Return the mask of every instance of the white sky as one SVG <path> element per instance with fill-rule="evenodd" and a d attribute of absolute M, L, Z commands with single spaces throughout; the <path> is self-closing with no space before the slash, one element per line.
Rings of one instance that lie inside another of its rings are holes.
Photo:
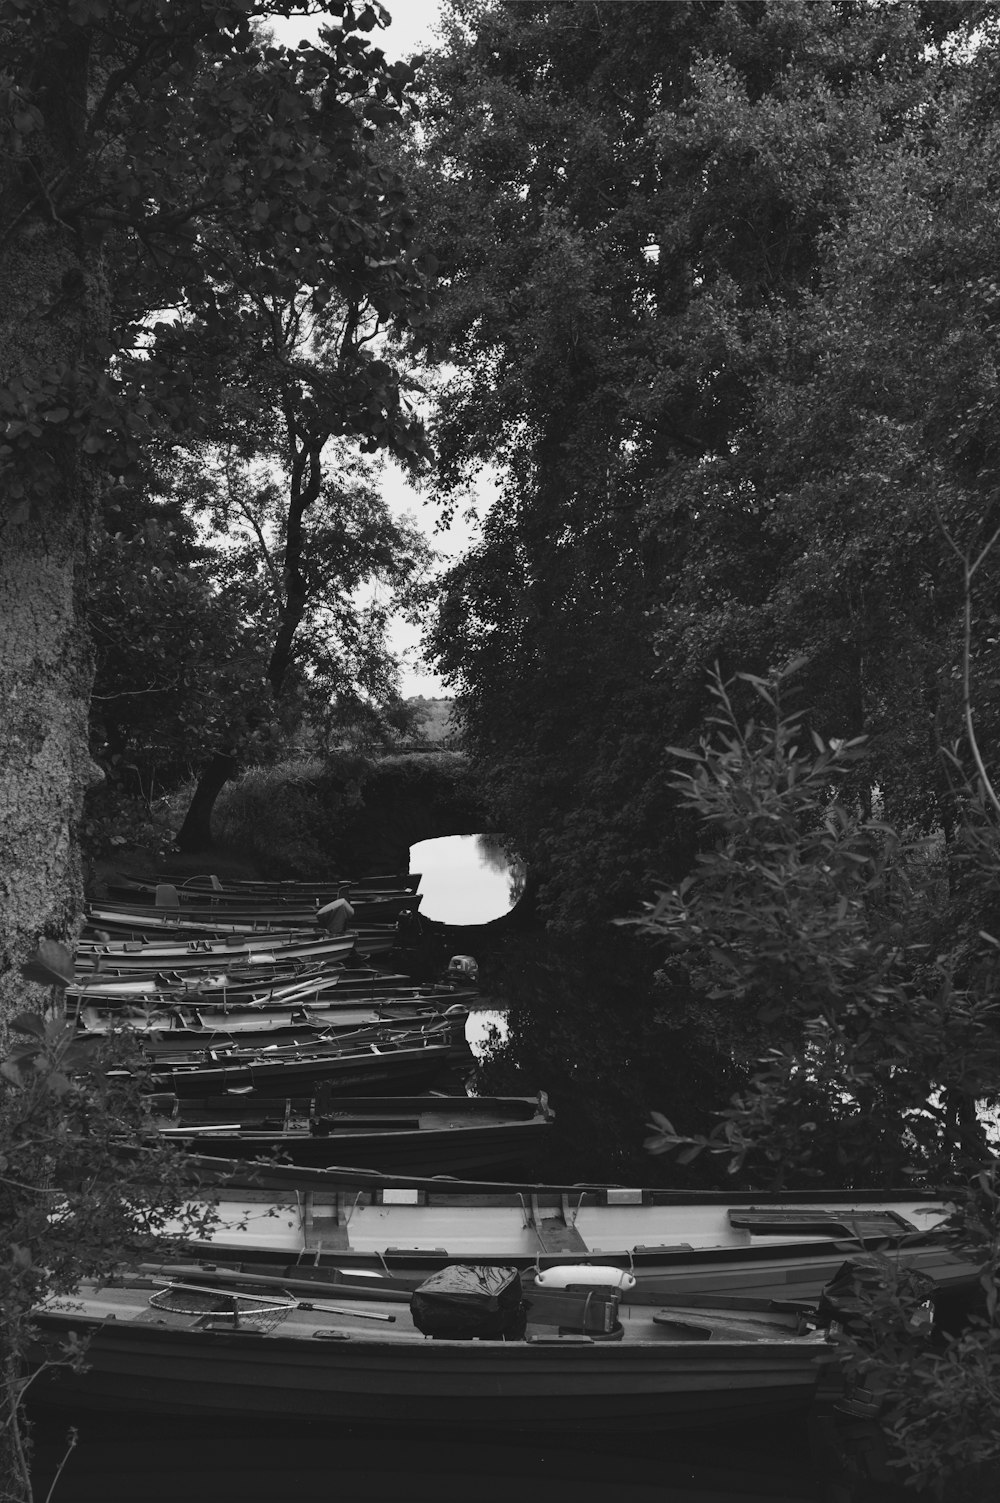
<path fill-rule="evenodd" d="M 377 29 L 368 35 L 369 40 L 384 51 L 387 57 L 393 61 L 410 56 L 433 43 L 432 31 L 442 7 L 442 0 L 381 0 L 392 19 L 389 27 L 383 30 Z M 319 27 L 324 24 L 330 24 L 332 18 L 320 16 L 288 19 L 274 16 L 269 23 L 278 41 L 291 47 L 302 39 L 315 40 Z"/>
<path fill-rule="evenodd" d="M 443 0 L 382 0 L 392 19 L 389 27 L 368 34 L 368 39 L 393 61 L 410 56 L 433 45 L 433 30 L 442 9 Z M 415 491 L 400 468 L 388 460 L 384 467 L 383 493 L 395 514 L 410 514 L 426 532 L 434 548 L 448 560 L 462 552 L 471 535 L 469 527 L 460 517 L 444 534 L 435 532 L 436 510 Z M 396 654 L 402 656 L 401 688 L 404 696 L 440 697 L 446 692 L 439 678 L 425 670 L 417 661 L 420 631 L 400 619 L 390 629 L 390 646 Z M 330 24 L 331 18 L 320 16 L 292 18 L 273 16 L 269 23 L 277 42 L 293 47 L 302 39 L 315 40 L 321 25 Z"/>

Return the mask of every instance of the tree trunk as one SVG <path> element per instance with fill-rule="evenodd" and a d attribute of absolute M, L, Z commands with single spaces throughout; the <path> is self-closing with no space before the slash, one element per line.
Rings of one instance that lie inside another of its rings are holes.
<path fill-rule="evenodd" d="M 41 989 L 22 981 L 20 967 L 43 936 L 74 942 L 82 916 L 82 880 L 77 831 L 86 787 L 100 776 L 89 757 L 87 722 L 92 671 L 89 644 L 80 607 L 98 498 L 98 479 L 93 462 L 81 453 L 79 441 L 50 428 L 32 451 L 17 455 L 0 498 L 0 1039 L 13 1012 L 41 1002 Z M 85 250 L 67 227 L 31 221 L 5 250 L 0 278 L 0 389 L 20 380 L 39 382 L 58 366 L 72 368 L 97 334 L 107 335 L 107 307 L 99 253 Z M 38 449 L 50 456 L 40 473 Z"/>
<path fill-rule="evenodd" d="M 211 819 L 215 802 L 225 783 L 233 777 L 237 769 L 237 759 L 235 753 L 228 751 L 219 751 L 214 754 L 202 773 L 181 827 L 175 838 L 176 845 L 183 851 L 194 851 L 209 849 L 213 843 Z"/>

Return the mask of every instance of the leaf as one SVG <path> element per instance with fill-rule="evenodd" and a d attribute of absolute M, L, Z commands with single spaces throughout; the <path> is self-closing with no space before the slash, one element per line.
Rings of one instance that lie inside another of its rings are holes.
<path fill-rule="evenodd" d="M 37 1013 L 22 1013 L 13 1018 L 10 1023 L 11 1029 L 21 1033 L 29 1034 L 38 1039 L 44 1038 L 46 1032 L 44 1019 Z"/>
<path fill-rule="evenodd" d="M 662 1114 L 651 1109 L 650 1114 L 651 1121 L 646 1125 L 656 1128 L 669 1135 L 676 1136 L 676 1130 L 671 1122 Z"/>
<path fill-rule="evenodd" d="M 21 967 L 21 974 L 27 980 L 45 985 L 63 987 L 70 985 L 74 978 L 74 970 L 72 952 L 66 944 L 60 941 L 46 938 L 41 940 L 34 956 Z"/>

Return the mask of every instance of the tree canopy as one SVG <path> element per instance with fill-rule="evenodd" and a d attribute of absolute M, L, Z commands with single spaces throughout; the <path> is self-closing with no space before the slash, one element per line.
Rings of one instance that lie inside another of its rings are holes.
<path fill-rule="evenodd" d="M 665 785 L 662 744 L 691 736 L 706 710 L 705 673 L 712 663 L 758 671 L 804 653 L 815 659 L 816 717 L 834 734 L 879 727 L 880 756 L 908 756 L 910 807 L 938 808 L 945 787 L 921 713 L 933 696 L 948 720 L 943 649 L 960 607 L 957 573 L 943 574 L 929 611 L 916 608 L 911 574 L 900 578 L 896 604 L 873 585 L 890 560 L 901 533 L 891 504 L 868 509 L 855 546 L 871 609 L 863 627 L 843 630 L 859 594 L 842 532 L 850 509 L 831 503 L 829 552 L 838 551 L 837 574 L 819 551 L 814 451 L 824 444 L 831 463 L 866 453 L 835 416 L 852 398 L 823 339 L 838 325 L 855 362 L 878 349 L 870 323 L 863 343 L 832 317 L 835 268 L 865 253 L 853 225 L 863 203 L 888 205 L 875 181 L 966 76 L 959 43 L 980 20 L 980 7 L 829 5 L 453 5 L 446 49 L 428 67 L 422 125 L 428 144 L 413 188 L 440 272 L 431 318 L 420 327 L 427 355 L 446 348 L 455 367 L 439 398 L 435 426 L 441 492 L 454 500 L 479 465 L 496 464 L 501 483 L 478 544 L 448 575 L 430 648 L 457 691 L 467 741 L 510 829 L 539 874 L 548 915 L 566 925 L 635 899 L 651 879 L 682 872 L 691 849 Z M 906 566 L 920 574 L 941 562 L 943 542 L 927 522 Z M 836 390 L 838 406 L 801 400 L 806 362 Z M 907 643 L 908 678 L 888 668 L 901 634 L 886 629 L 894 612 Z M 886 649 L 878 674 L 859 643 L 861 635 Z M 898 307 L 899 328 L 915 329 L 909 308 Z"/>
<path fill-rule="evenodd" d="M 19 708 L 0 733 L 3 762 L 3 860 L 11 898 L 4 911 L 0 994 L 17 1007 L 22 989 L 16 967 L 41 934 L 68 934 L 78 920 L 80 891 L 76 840 L 83 792 L 95 777 L 84 726 L 91 657 L 83 624 L 88 570 L 102 494 L 110 483 L 145 484 L 151 448 L 199 441 L 241 373 L 232 353 L 266 337 L 268 309 L 297 306 L 319 320 L 332 305 L 349 311 L 337 362 L 323 376 L 335 412 L 326 430 L 413 456 L 420 452 L 419 425 L 401 400 L 399 374 L 369 341 L 369 319 L 404 323 L 422 303 L 424 282 L 412 245 L 412 217 L 399 176 L 376 159 L 375 138 L 401 118 L 413 69 L 387 60 L 370 38 L 385 14 L 371 4 L 323 6 L 331 21 L 318 42 L 291 49 L 273 45 L 257 26 L 270 12 L 259 0 L 74 0 L 0 4 L 0 198 L 0 399 L 4 545 L 0 562 L 1 697 Z"/>

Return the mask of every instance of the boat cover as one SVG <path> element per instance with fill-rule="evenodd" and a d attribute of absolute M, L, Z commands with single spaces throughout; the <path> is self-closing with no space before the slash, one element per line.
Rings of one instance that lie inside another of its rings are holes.
<path fill-rule="evenodd" d="M 410 1308 L 414 1323 L 426 1336 L 449 1339 L 520 1339 L 525 1330 L 525 1315 L 519 1270 L 514 1267 L 482 1265 L 453 1264 L 433 1274 L 416 1289 L 411 1297 Z"/>

